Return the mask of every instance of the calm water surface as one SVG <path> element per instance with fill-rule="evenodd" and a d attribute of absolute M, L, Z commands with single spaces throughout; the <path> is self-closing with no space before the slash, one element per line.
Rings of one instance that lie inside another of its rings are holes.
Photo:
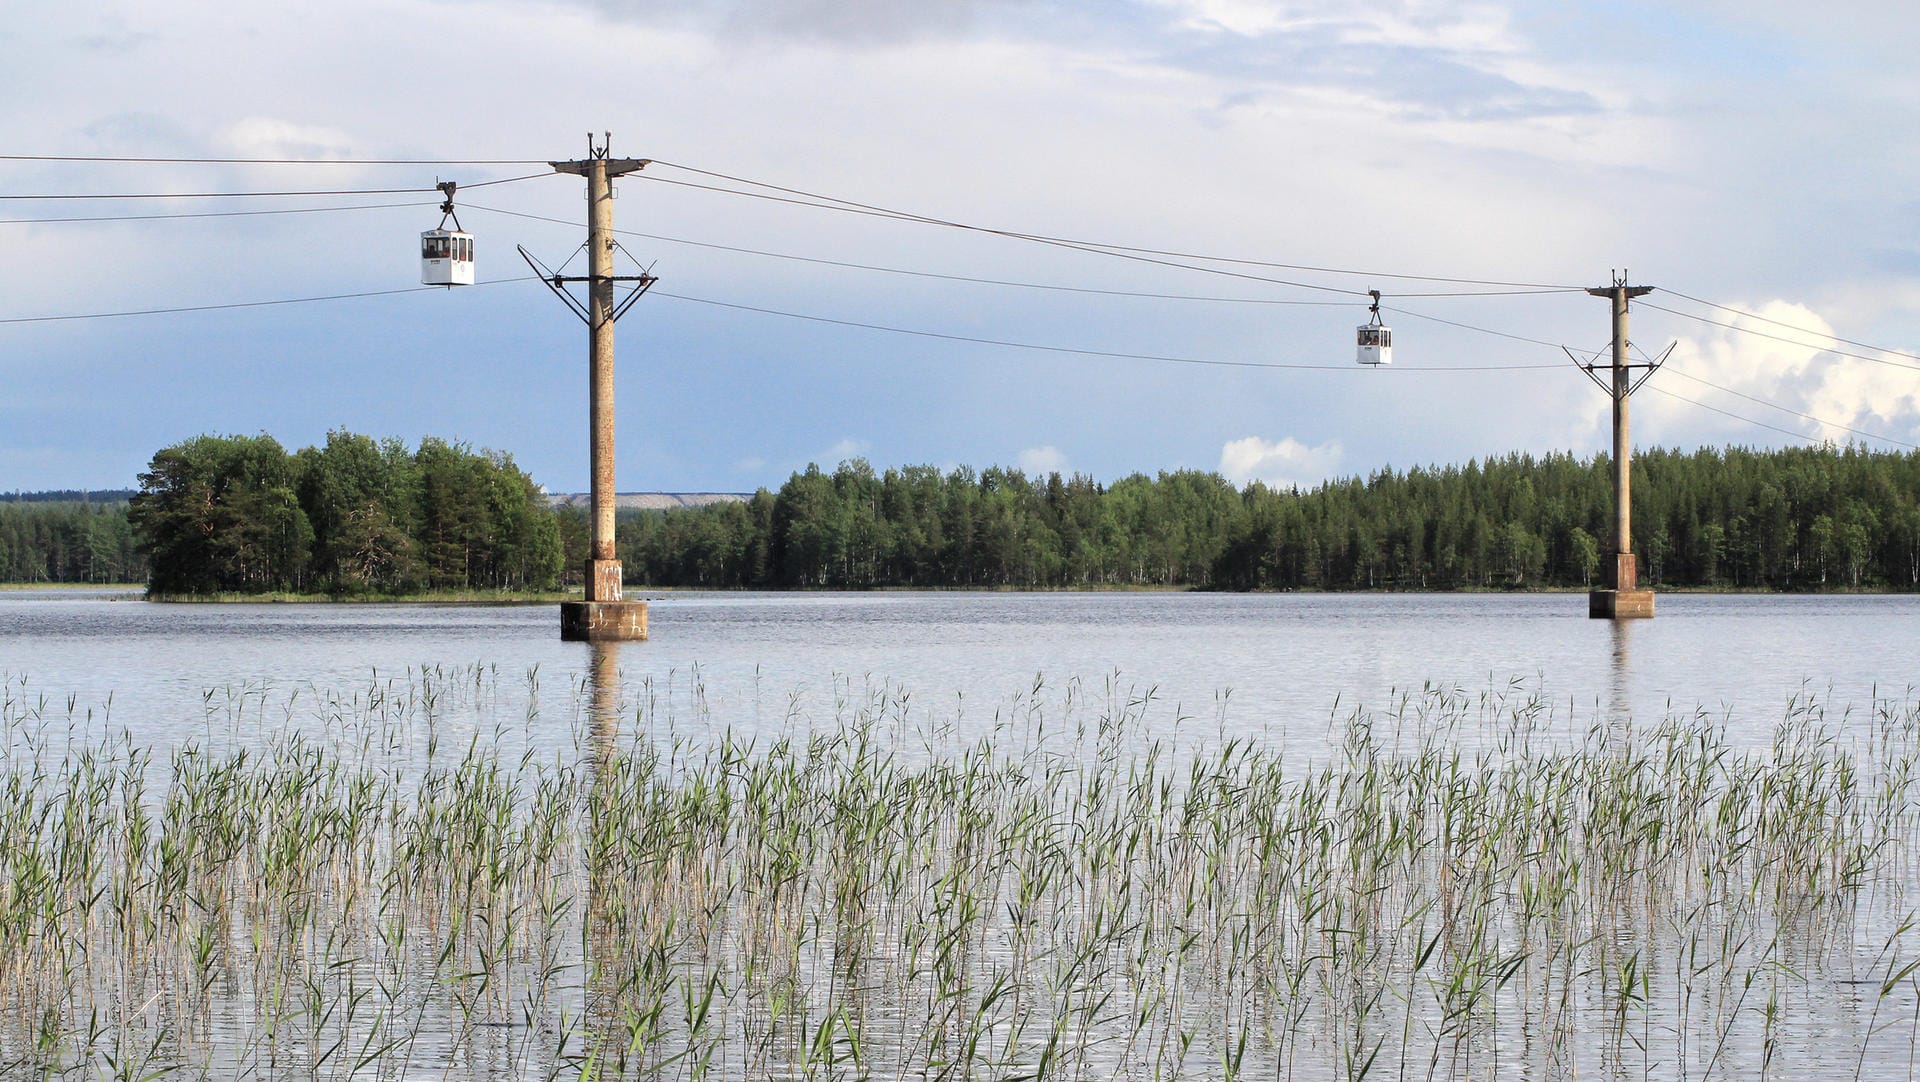
<path fill-rule="evenodd" d="M 1920 1030 L 1920 597 L 1663 596 L 1655 620 L 1616 624 L 1587 619 L 1582 595 L 677 594 L 652 599 L 652 641 L 609 648 L 559 642 L 556 606 L 156 605 L 104 592 L 0 592 L 0 696 L 11 742 L 0 747 L 15 774 L 43 779 L 49 794 L 104 746 L 99 810 L 45 823 L 112 821 L 115 794 L 130 791 L 141 749 L 152 749 L 152 799 L 215 757 L 165 754 L 191 744 L 254 742 L 301 752 L 289 729 L 324 737 L 335 761 L 382 787 L 365 820 L 335 812 L 344 794 L 298 754 L 254 757 L 277 785 L 249 822 L 262 836 L 211 870 L 183 873 L 190 907 L 145 862 L 112 860 L 61 904 L 24 908 L 31 965 L 8 969 L 0 956 L 0 1076 L 104 1077 L 136 1051 L 148 1067 L 278 1078 L 574 1078 L 585 1071 L 580 1041 L 624 1047 L 621 1025 L 723 989 L 715 1035 L 670 1015 L 653 1040 L 669 1053 L 718 1055 L 711 1077 L 739 1080 L 810 1075 L 854 1002 L 874 1064 L 938 1060 L 965 1026 L 1002 1044 L 994 1075 L 1028 1073 L 1055 1023 L 1080 1027 L 1067 1045 L 1092 1078 L 1214 1077 L 1252 1034 L 1249 1078 L 1333 1077 L 1385 1047 L 1375 1078 L 1913 1078 Z M 854 718 L 919 727 L 930 751 L 1007 720 L 997 752 L 1021 762 L 915 804 L 921 825 L 888 829 L 906 804 L 859 802 L 921 779 L 888 763 L 889 786 L 843 757 L 822 771 L 780 773 L 773 740 L 674 799 L 725 788 L 750 812 L 717 826 L 682 865 L 646 847 L 704 820 L 653 802 L 650 774 L 630 797 L 588 808 L 662 726 L 695 738 L 668 771 L 711 765 L 701 729 L 756 737 L 809 727 L 841 731 Z M 1534 770 L 1432 772 L 1412 799 L 1366 788 L 1392 771 L 1376 764 L 1339 782 L 1325 805 L 1310 786 L 1271 790 L 1245 754 L 1217 787 L 1182 791 L 1186 766 L 1106 754 L 1107 728 L 1037 741 L 1036 724 L 1123 714 L 1124 732 L 1171 738 L 1178 755 L 1250 735 L 1264 750 L 1323 757 L 1355 709 L 1443 701 L 1443 745 L 1495 739 L 1514 712 L 1588 755 L 1556 758 L 1528 744 Z M 551 782 L 562 840 L 557 864 L 520 867 L 538 848 L 513 833 Z M 1862 775 L 1837 743 L 1773 740 L 1776 724 L 1817 703 L 1826 731 L 1873 749 Z M 1616 738 L 1671 716 L 1704 717 L 1677 761 Z M 448 797 L 448 754 L 478 761 L 460 782 L 487 792 L 488 764 L 504 764 L 507 796 Z M 1696 808 L 1659 771 L 1692 753 L 1717 788 Z M 62 833 L 37 826 L 51 802 L 12 817 L 16 849 L 52 851 Z M 344 1042 L 396 1041 L 367 1072 L 322 1054 Z M 311 870 L 298 863 L 329 830 L 363 829 Z M 176 856 L 202 836 L 200 819 L 171 819 Z M 660 815 L 600 838 L 599 813 Z M 637 985 L 613 980 L 634 959 L 667 958 Z M 60 859 L 8 863 L 21 884 Z M 1191 829 L 1180 802 L 1220 797 Z M 1278 793 L 1269 814 L 1243 813 L 1249 798 Z M 1579 824 L 1535 845 L 1539 822 Z M 1424 839 L 1387 859 L 1382 839 Z M 935 1001 L 971 1004 L 957 1023 Z M 814 822 L 826 806 L 865 810 Z"/>
<path fill-rule="evenodd" d="M 930 718 L 982 719 L 1040 680 L 1056 691 L 1075 679 L 1092 688 L 1153 689 L 1161 721 L 1184 717 L 1253 734 L 1317 735 L 1356 704 L 1379 709 L 1431 685 L 1478 693 L 1519 682 L 1570 719 L 1655 720 L 1669 711 L 1709 711 L 1746 743 L 1763 743 L 1790 700 L 1815 694 L 1834 716 L 1867 711 L 1875 697 L 1905 699 L 1920 680 L 1920 596 L 1661 596 L 1656 620 L 1618 624 L 1584 618 L 1584 595 L 1303 595 L 907 593 L 819 594 L 677 593 L 652 600 L 652 641 L 621 646 L 614 658 L 627 693 L 689 694 L 697 682 L 715 722 L 744 729 L 831 714 L 835 691 L 885 685 L 907 693 Z M 512 684 L 536 671 L 549 704 L 589 673 L 591 647 L 559 641 L 555 606 L 149 604 L 119 596 L 47 591 L 0 593 L 0 670 L 57 704 L 105 713 L 140 740 L 164 746 L 205 731 L 208 704 L 235 687 L 279 695 L 302 687 L 351 691 L 419 667 L 484 665 Z"/>

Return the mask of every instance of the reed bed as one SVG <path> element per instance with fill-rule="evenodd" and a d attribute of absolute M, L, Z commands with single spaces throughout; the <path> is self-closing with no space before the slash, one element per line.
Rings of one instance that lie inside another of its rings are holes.
<path fill-rule="evenodd" d="M 423 670 L 350 694 L 208 696 L 224 737 L 156 754 L 5 682 L 0 716 L 0 1078 L 1129 1079 L 1912 1078 L 1920 1007 L 1912 898 L 1920 702 L 1883 699 L 1862 715 L 1830 718 L 1813 697 L 1789 703 L 1765 747 L 1736 747 L 1716 718 L 1679 714 L 1642 727 L 1588 723 L 1534 695 L 1436 690 L 1331 718 L 1324 746 L 1242 737 L 1224 717 L 1166 725 L 1150 692 L 1038 681 L 973 727 L 918 706 L 901 688 L 845 685 L 825 718 L 799 710 L 751 733 L 730 727 L 706 700 L 641 683 L 625 707 L 604 679 L 570 689 L 564 718 L 542 720 L 536 674 L 527 677 L 523 725 L 569 728 L 571 751 L 545 755 L 497 732 L 444 744 L 448 703 L 509 697 L 497 669 Z M 314 723 L 243 740 L 273 713 Z"/>

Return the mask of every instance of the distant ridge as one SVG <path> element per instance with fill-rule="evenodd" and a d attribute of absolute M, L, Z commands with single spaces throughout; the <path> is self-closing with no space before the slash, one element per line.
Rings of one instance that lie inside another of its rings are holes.
<path fill-rule="evenodd" d="M 616 510 L 663 510 L 698 507 L 716 504 L 745 502 L 751 498 L 751 493 L 692 492 L 688 493 L 617 493 L 615 497 Z M 548 500 L 552 507 L 588 507 L 591 501 L 590 493 L 548 494 Z"/>

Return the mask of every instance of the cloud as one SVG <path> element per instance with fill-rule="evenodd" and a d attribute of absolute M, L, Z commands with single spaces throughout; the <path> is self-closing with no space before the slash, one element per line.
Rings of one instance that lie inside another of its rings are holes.
<path fill-rule="evenodd" d="M 1626 261 L 1658 281 L 1714 298 L 1801 296 L 1842 335 L 1894 345 L 1920 343 L 1920 235 L 1912 209 L 1920 160 L 1893 138 L 1920 83 L 1878 59 L 1903 39 L 1863 40 L 1777 0 L 1753 27 L 1730 0 L 1704 19 L 1664 8 L 1621 26 L 1551 6 L 1389 0 L 1359 8 L 1326 0 L 1126 0 L 1064 4 L 883 0 L 510 0 L 452 8 L 441 0 L 321 5 L 239 19 L 228 6 L 190 2 L 127 8 L 123 28 L 79 8 L 22 4 L 5 29 L 22 101 L 9 114 L 9 146 L 62 153 L 199 157 L 285 154 L 416 159 L 577 156 L 585 128 L 613 129 L 617 150 L 963 221 L 1217 255 L 1503 280 L 1585 282 Z M 1072 468 L 1105 478 L 1193 462 L 1239 436 L 1340 442 L 1342 474 L 1501 452 L 1604 448 L 1606 396 L 1572 373 L 1346 378 L 1101 365 L 794 322 L 658 299 L 637 311 L 620 370 L 639 383 L 659 489 L 751 488 L 736 462 L 763 457 L 774 480 L 858 426 L 864 434 L 821 459 L 866 452 L 879 463 L 1011 460 L 1041 432 L 1071 448 Z M 102 397 L 65 443 L 70 459 L 32 485 L 92 484 L 131 476 L 156 446 L 211 428 L 319 440 L 332 423 L 501 446 L 557 490 L 587 487 L 575 436 L 576 342 L 565 312 L 531 284 L 310 305 L 17 326 L 0 346 L 7 404 L 66 419 L 65 401 Z M 8 227 L 8 316 L 122 310 L 386 290 L 417 281 L 416 233 L 438 217 L 422 210 Z M 858 273 L 662 243 L 662 277 L 677 291 L 808 314 L 1098 349 L 1203 356 L 1326 355 L 1356 321 L 1309 308 L 1163 303 Z M 708 243 L 961 275 L 1166 293 L 1240 293 L 1143 265 L 662 184 L 627 184 L 619 224 Z M 1659 335 L 1635 312 L 1649 352 L 1686 333 L 1700 368 L 1679 356 L 1634 405 L 1644 445 L 1790 439 L 1662 396 L 1665 390 L 1818 438 L 1830 430 L 1680 378 L 1681 370 L 1856 427 L 1906 439 L 1908 371 L 1825 357 L 1787 362 L 1779 380 L 1734 365 L 1765 340 L 1686 323 Z M 377 188 L 509 177 L 517 168 L 230 168 L 3 163 L 11 192 Z M 1435 316 L 1537 338 L 1600 345 L 1606 311 L 1589 297 L 1423 301 Z M 1405 367 L 1558 361 L 1535 347 L 1438 325 L 1402 323 Z M 487 277 L 514 275 L 513 244 L 563 258 L 579 228 L 474 212 Z M 645 94 L 611 98 L 578 124 L 545 91 L 568 65 L 644 74 Z M 558 179 L 475 191 L 501 210 L 577 222 L 580 186 Z M 1258 444 L 1242 448 L 1237 472 L 1306 481 L 1320 474 Z M 418 61 L 422 40 L 459 56 L 474 75 L 448 100 L 444 71 Z M 121 54 L 78 48 L 74 36 L 103 28 L 160 37 Z M 194 395 L 189 372 L 220 372 L 218 402 Z M 1920 16 L 1888 10 L 1896 31 Z"/>
<path fill-rule="evenodd" d="M 721 39 L 739 40 L 792 38 L 860 45 L 877 45 L 953 36 L 967 31 L 986 10 L 1019 5 L 1020 0 L 940 0 L 934 4 L 916 0 L 729 0 L 700 4 L 654 0 L 576 0 L 602 16 L 615 21 L 708 30 Z"/>
<path fill-rule="evenodd" d="M 1224 98 L 1238 104 L 1302 97 L 1322 101 L 1345 99 L 1348 108 L 1364 105 L 1404 120 L 1485 122 L 1592 116 L 1602 111 L 1601 103 L 1557 66 L 1538 62 L 1538 46 L 1514 31 L 1508 11 L 1493 6 L 1406 2 L 1358 10 L 1347 4 L 1317 3 L 1279 4 L 1253 0 L 1149 0 L 1165 13 L 1177 36 L 1201 44 L 1168 51 L 1164 61 L 1171 66 L 1230 80 L 1236 89 Z"/>
<path fill-rule="evenodd" d="M 1776 427 L 1843 444 L 1869 433 L 1910 442 L 1920 433 L 1920 388 L 1887 365 L 1839 353 L 1872 355 L 1872 351 L 1837 342 L 1831 322 L 1805 304 L 1776 299 L 1757 305 L 1730 305 L 1739 312 L 1716 311 L 1712 318 L 1729 325 L 1678 339 L 1667 368 L 1654 377 L 1666 392 L 1649 405 L 1664 427 L 1721 430 L 1733 438 L 1760 439 L 1756 427 L 1702 407 L 1711 407 Z"/>
<path fill-rule="evenodd" d="M 1239 485 L 1259 480 L 1274 488 L 1298 487 L 1308 488 L 1334 475 L 1344 453 L 1338 440 L 1310 447 L 1288 436 L 1274 443 L 1257 436 L 1227 442 L 1222 449 L 1219 472 Z"/>
<path fill-rule="evenodd" d="M 153 112 L 139 111 L 121 111 L 100 116 L 82 125 L 80 131 L 87 145 L 105 153 L 117 154 L 143 152 L 186 155 L 202 149 L 187 126 L 174 119 Z"/>
<path fill-rule="evenodd" d="M 1156 5 L 1166 9 L 1172 14 L 1177 25 L 1185 29 L 1222 32 L 1242 36 L 1256 36 L 1280 30 L 1296 23 L 1297 19 L 1280 5 L 1259 0 L 1149 0 Z"/>
<path fill-rule="evenodd" d="M 1056 472 L 1065 472 L 1068 467 L 1068 460 L 1064 453 L 1051 444 L 1023 449 L 1018 456 L 1018 464 L 1020 469 L 1030 476 L 1043 476 Z"/>
<path fill-rule="evenodd" d="M 1421 2 L 1387 3 L 1358 8 L 1346 2 L 1277 3 L 1272 0 L 1148 0 L 1153 6 L 1169 11 L 1177 27 L 1203 32 L 1221 32 L 1242 37 L 1260 37 L 1280 34 L 1317 36 L 1345 44 L 1380 45 L 1472 52 L 1501 53 L 1521 51 L 1525 44 L 1511 31 L 1509 12 L 1495 5 Z"/>
<path fill-rule="evenodd" d="M 227 125 L 217 136 L 218 144 L 239 157 L 277 158 L 343 158 L 351 155 L 354 141 L 346 134 L 335 129 L 299 124 L 274 118 L 250 117 Z"/>
<path fill-rule="evenodd" d="M 818 458 L 819 462 L 837 464 L 857 458 L 865 458 L 870 448 L 869 441 L 849 437 L 843 438 L 824 451 Z"/>
<path fill-rule="evenodd" d="M 76 44 L 84 50 L 108 53 L 125 53 L 160 40 L 159 34 L 144 32 L 133 32 L 117 27 L 111 30 L 85 35 L 76 39 Z"/>

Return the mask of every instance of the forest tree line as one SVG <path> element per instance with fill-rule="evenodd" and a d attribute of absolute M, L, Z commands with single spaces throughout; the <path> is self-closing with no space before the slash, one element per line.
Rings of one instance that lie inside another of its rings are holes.
<path fill-rule="evenodd" d="M 537 485 L 503 453 L 481 453 L 429 436 L 412 452 L 401 442 L 336 431 L 323 445 L 289 453 L 270 436 L 198 436 L 155 453 L 126 514 L 150 565 L 149 589 L 163 595 L 272 591 L 393 594 L 427 590 L 542 590 L 557 587 L 563 556 L 560 526 Z"/>
<path fill-rule="evenodd" d="M 123 500 L 113 501 L 35 499 L 31 500 L 0 500 L 0 583 L 128 583 L 145 581 L 148 571 L 145 556 L 139 551 Z"/>
<path fill-rule="evenodd" d="M 1083 476 L 912 466 L 878 473 L 858 459 L 829 472 L 812 467 L 746 501 L 620 516 L 619 547 L 629 585 L 728 588 L 1006 587 L 1059 588 L 1158 586 L 1210 589 L 1519 589 L 1596 586 L 1612 525 L 1609 459 L 1517 454 L 1454 466 L 1382 471 L 1305 490 L 1234 485 L 1213 472 L 1177 471 L 1101 484 Z M 588 541 L 584 511 L 552 508 L 510 458 L 428 438 L 417 449 L 342 432 L 292 455 L 269 437 L 199 437 L 157 453 L 132 504 L 0 503 L 0 581 L 133 582 L 148 576 L 156 592 L 265 591 L 396 593 L 438 588 L 544 589 L 578 580 Z M 1795 590 L 1920 589 L 1920 454 L 1828 447 L 1778 450 L 1645 450 L 1635 457 L 1633 530 L 1644 579 L 1653 586 Z"/>
<path fill-rule="evenodd" d="M 1084 476 L 1032 478 L 1012 469 L 942 471 L 926 465 L 876 473 L 862 460 L 796 474 L 776 493 L 763 490 L 746 502 L 645 514 L 623 523 L 619 546 L 629 581 L 645 585 L 709 587 L 996 587 L 1055 588 L 1164 586 L 1209 589 L 1517 589 L 1596 586 L 1613 527 L 1609 458 L 1516 454 L 1458 466 L 1383 471 L 1306 490 L 1234 485 L 1214 472 L 1186 471 L 1130 476 L 1106 486 Z M 1825 447 L 1777 450 L 1645 450 L 1634 459 L 1633 535 L 1645 582 L 1655 586 L 1806 590 L 1849 588 L 1920 589 L 1920 455 Z"/>

